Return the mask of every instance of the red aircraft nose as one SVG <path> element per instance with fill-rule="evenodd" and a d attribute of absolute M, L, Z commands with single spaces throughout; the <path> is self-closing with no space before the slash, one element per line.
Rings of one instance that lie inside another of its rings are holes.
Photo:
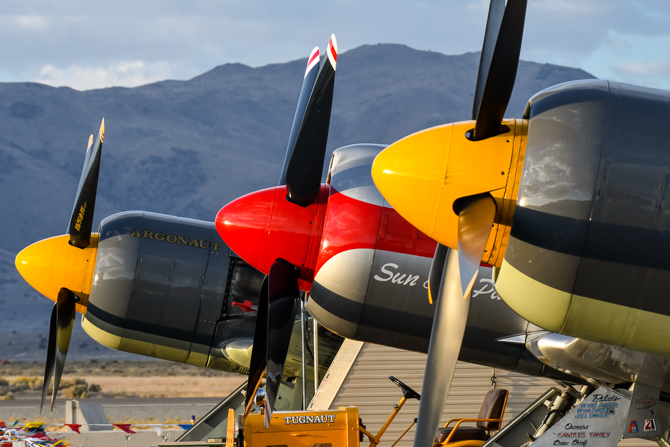
<path fill-rule="evenodd" d="M 265 189 L 239 198 L 226 205 L 218 212 L 215 223 L 218 232 L 231 249 L 240 256 L 248 263 L 262 272 L 261 268 L 269 233 L 274 201 L 274 189 Z"/>
<path fill-rule="evenodd" d="M 301 273 L 300 279 L 301 289 L 308 290 L 311 286 L 322 224 L 325 198 L 327 198 L 327 186 L 322 187 L 322 192 L 315 203 L 305 208 L 287 201 L 285 185 L 255 192 L 237 199 L 222 208 L 217 215 L 215 225 L 222 238 L 234 252 L 251 265 L 267 275 L 270 267 L 277 258 L 283 258 L 300 269 Z"/>

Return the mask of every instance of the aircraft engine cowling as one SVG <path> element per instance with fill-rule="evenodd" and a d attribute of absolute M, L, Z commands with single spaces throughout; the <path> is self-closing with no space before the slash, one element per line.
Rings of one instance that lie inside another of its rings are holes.
<path fill-rule="evenodd" d="M 82 321 L 83 328 L 93 339 L 110 348 L 173 361 L 228 371 L 245 372 L 247 366 L 231 360 L 224 352 L 232 342 L 243 340 L 250 346 L 254 336 L 255 312 L 248 313 L 231 303 L 249 300 L 256 305 L 263 275 L 233 254 L 219 237 L 213 223 L 138 211 L 120 213 L 104 219 L 101 224 L 96 264 L 87 309 Z"/>
<path fill-rule="evenodd" d="M 315 276 L 306 306 L 311 315 L 327 328 L 347 338 L 426 353 L 428 349 L 435 308 L 428 300 L 427 282 L 436 243 L 411 225 L 391 208 L 374 185 L 370 173 L 371 162 L 384 146 L 367 144 L 344 147 L 334 152 L 329 171 L 329 196 Z M 566 379 L 565 375 L 543 365 L 525 349 L 525 333 L 537 329 L 515 313 L 494 291 L 491 267 L 482 267 L 472 294 L 473 303 L 459 359 L 463 361 L 513 370 L 527 374 Z M 499 341 L 516 334 L 515 342 Z M 346 233 L 354 229 L 356 238 Z"/>
<path fill-rule="evenodd" d="M 306 309 L 323 325 L 344 337 L 406 349 L 427 351 L 434 308 L 428 301 L 425 284 L 430 266 L 430 259 L 372 249 L 352 249 L 334 256 L 323 267 L 315 278 Z"/>
<path fill-rule="evenodd" d="M 670 115 L 670 96 L 665 92 L 604 81 L 590 80 L 562 84 L 539 93 L 529 101 L 524 117 L 530 121 L 522 176 L 508 245 L 496 285 L 497 292 L 521 316 L 550 331 L 638 350 L 669 354 L 670 348 L 665 341 L 670 334 L 670 301 L 665 298 L 667 285 L 670 281 L 667 254 L 670 243 L 670 135 L 667 128 Z"/>
<path fill-rule="evenodd" d="M 405 349 L 427 348 L 433 311 L 433 306 L 428 303 L 425 285 L 435 245 L 434 241 L 421 234 L 389 207 L 372 182 L 370 168 L 373 159 L 384 146 L 365 144 L 340 148 L 333 153 L 329 170 L 329 194 L 319 254 L 316 262 L 315 275 L 307 306 L 308 311 L 322 324 L 342 336 L 358 340 L 384 344 Z M 404 321 L 403 330 L 398 331 L 397 323 Z M 411 241 L 406 237 L 413 232 L 417 235 Z"/>

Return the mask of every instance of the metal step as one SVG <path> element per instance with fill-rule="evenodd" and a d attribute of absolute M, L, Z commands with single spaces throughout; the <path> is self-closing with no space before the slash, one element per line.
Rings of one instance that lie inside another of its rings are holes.
<path fill-rule="evenodd" d="M 228 415 L 228 409 L 233 408 L 236 416 L 244 412 L 245 392 L 247 385 L 247 380 L 236 389 L 185 432 L 175 441 L 180 442 L 192 442 L 205 441 L 209 439 L 225 438 L 226 434 Z"/>
<path fill-rule="evenodd" d="M 549 412 L 549 407 L 544 403 L 552 402 L 561 395 L 561 390 L 553 386 L 545 392 L 522 412 L 520 413 L 487 441 L 482 447 L 518 447 L 527 444 L 531 441 L 531 437 L 540 427 L 543 421 Z"/>

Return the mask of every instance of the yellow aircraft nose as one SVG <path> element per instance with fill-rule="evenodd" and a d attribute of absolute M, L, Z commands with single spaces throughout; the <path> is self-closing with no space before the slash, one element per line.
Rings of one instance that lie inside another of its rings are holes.
<path fill-rule="evenodd" d="M 88 248 L 82 249 L 69 245 L 69 235 L 56 236 L 37 242 L 27 247 L 18 254 L 15 261 L 16 268 L 24 279 L 37 291 L 53 301 L 57 300 L 59 290 L 66 287 L 81 299 L 76 306 L 79 313 L 85 313 L 93 275 L 98 242 L 98 235 L 94 234 L 91 238 L 91 243 Z"/>
<path fill-rule="evenodd" d="M 494 265 L 501 262 L 498 256 L 505 245 L 505 231 L 499 232 L 499 224 L 509 227 L 518 183 L 517 173 L 523 158 L 526 123 L 521 120 L 507 120 L 502 123 L 507 126 L 508 131 L 481 141 L 473 141 L 468 138 L 468 132 L 474 128 L 474 121 L 470 121 L 439 126 L 418 132 L 394 143 L 377 156 L 372 167 L 372 177 L 378 189 L 395 210 L 421 231 L 437 241 L 454 249 L 458 249 L 458 199 L 488 192 L 496 202 L 496 225 L 492 228 L 484 262 Z"/>
<path fill-rule="evenodd" d="M 443 189 L 449 156 L 449 146 L 452 135 L 452 125 L 445 125 L 419 132 L 396 142 L 381 152 L 374 161 L 372 168 L 372 177 L 379 191 L 400 214 L 421 231 L 435 239 L 435 229 L 442 206 Z M 445 246 L 456 246 L 455 226 L 452 231 L 445 231 Z M 448 210 L 441 217 L 442 223 L 457 223 L 457 216 Z M 454 236 L 452 240 L 450 233 Z"/>

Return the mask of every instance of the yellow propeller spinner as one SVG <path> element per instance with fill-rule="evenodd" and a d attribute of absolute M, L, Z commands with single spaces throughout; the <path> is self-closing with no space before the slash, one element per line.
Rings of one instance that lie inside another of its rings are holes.
<path fill-rule="evenodd" d="M 458 250 L 458 199 L 489 192 L 496 204 L 496 215 L 482 261 L 490 265 L 500 266 L 509 235 L 518 189 L 527 133 L 527 120 L 506 120 L 501 123 L 510 129 L 506 132 L 480 141 L 473 141 L 466 136 L 474 128 L 475 122 L 469 121 L 439 126 L 421 131 L 400 140 L 388 147 L 377 156 L 372 167 L 372 177 L 377 187 L 395 210 L 421 231 L 443 244 Z"/>

